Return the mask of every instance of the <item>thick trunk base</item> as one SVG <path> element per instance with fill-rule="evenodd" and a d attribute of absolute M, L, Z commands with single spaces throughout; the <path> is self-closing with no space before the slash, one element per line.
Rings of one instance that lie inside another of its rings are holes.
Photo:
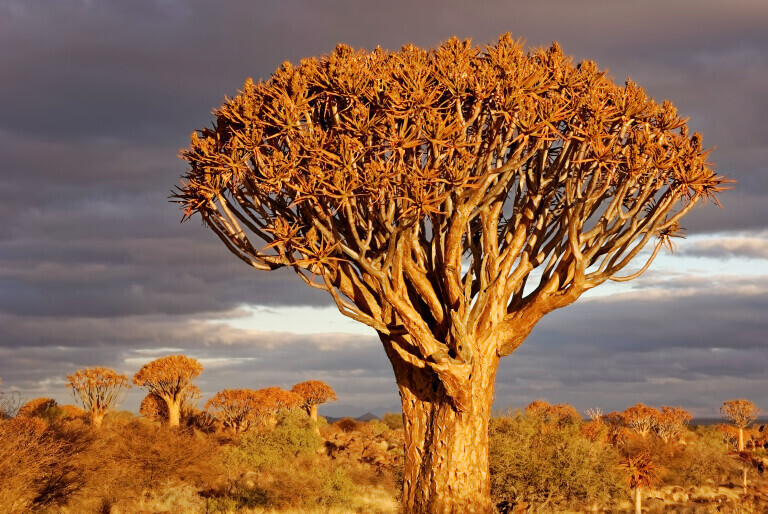
<path fill-rule="evenodd" d="M 388 349 L 400 390 L 405 424 L 405 460 L 403 502 L 403 511 L 408 514 L 425 513 L 490 513 L 494 511 L 491 497 L 488 448 L 488 428 L 493 397 L 493 385 L 499 359 L 495 354 L 484 360 L 477 356 L 471 378 L 468 383 L 470 395 L 469 407 L 464 412 L 457 412 L 435 373 L 427 368 L 416 368 L 402 361 Z"/>

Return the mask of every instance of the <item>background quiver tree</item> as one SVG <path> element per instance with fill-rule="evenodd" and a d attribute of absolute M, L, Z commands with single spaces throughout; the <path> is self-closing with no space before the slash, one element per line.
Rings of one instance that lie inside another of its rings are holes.
<path fill-rule="evenodd" d="M 317 413 L 318 405 L 331 401 L 336 401 L 336 393 L 330 386 L 324 382 L 316 380 L 310 380 L 304 382 L 298 383 L 292 387 L 291 391 L 300 395 L 303 399 L 303 407 L 312 421 L 317 421 Z"/>
<path fill-rule="evenodd" d="M 653 430 L 665 443 L 674 442 L 684 442 L 684 436 L 689 422 L 692 418 L 692 415 L 681 407 L 662 406 L 660 414 L 658 414 Z"/>
<path fill-rule="evenodd" d="M 197 212 L 233 254 L 258 270 L 291 267 L 307 285 L 328 291 L 343 314 L 376 329 L 394 370 L 402 398 L 406 444 L 403 506 L 406 511 L 491 510 L 487 431 L 498 359 L 515 351 L 545 314 L 572 303 L 588 290 L 610 280 L 628 280 L 640 275 L 680 230 L 679 222 L 697 203 L 716 194 L 726 181 L 711 170 L 700 134 L 691 134 L 671 102 L 655 103 L 633 81 L 617 87 L 592 61 L 575 64 L 557 45 L 528 52 L 507 34 L 494 44 L 480 48 L 454 38 L 435 49 L 423 50 L 408 44 L 399 51 L 357 51 L 341 44 L 330 55 L 282 65 L 267 82 L 246 81 L 242 92 L 218 108 L 213 126 L 193 133 L 190 147 L 181 154 L 190 166 L 175 197 L 188 218 Z M 638 271 L 622 276 L 621 271 L 649 245 L 653 250 Z M 479 476 L 480 487 L 459 477 Z"/>
<path fill-rule="evenodd" d="M 134 376 L 133 381 L 137 386 L 145 388 L 148 392 L 153 393 L 165 401 L 168 412 L 168 423 L 170 427 L 178 427 L 180 423 L 180 410 L 185 391 L 192 386 L 192 382 L 198 377 L 203 370 L 202 366 L 196 359 L 180 355 L 172 355 L 157 359 L 144 365 Z"/>
<path fill-rule="evenodd" d="M 142 400 L 139 410 L 139 414 L 143 417 L 167 424 L 169 419 L 167 403 L 158 395 L 154 393 L 148 393 Z M 194 385 L 190 385 L 185 389 L 181 395 L 180 412 L 180 421 L 187 420 L 196 413 L 197 402 L 202 395 L 198 387 Z"/>
<path fill-rule="evenodd" d="M 744 441 L 744 430 L 747 428 L 756 420 L 760 413 L 760 409 L 757 408 L 753 402 L 745 399 L 726 400 L 720 408 L 720 412 L 723 419 L 732 424 L 738 429 L 738 452 L 743 451 L 745 446 Z"/>
<path fill-rule="evenodd" d="M 246 431 L 258 420 L 260 412 L 263 408 L 263 398 L 257 391 L 246 389 L 226 389 L 218 393 L 206 402 L 205 409 L 210 414 L 220 423 L 223 428 L 228 429 L 235 435 Z"/>
<path fill-rule="evenodd" d="M 277 416 L 280 412 L 295 409 L 301 407 L 304 401 L 303 397 L 293 391 L 288 391 L 276 386 L 264 388 L 256 391 L 260 405 L 259 411 L 264 414 L 270 424 L 274 424 L 277 420 Z"/>
<path fill-rule="evenodd" d="M 105 367 L 96 367 L 79 370 L 71 375 L 67 375 L 66 385 L 70 388 L 73 397 L 89 414 L 92 426 L 99 429 L 106 414 L 117 407 L 123 400 L 128 390 L 131 386 L 127 376 Z"/>
<path fill-rule="evenodd" d="M 624 424 L 636 432 L 643 439 L 653 431 L 658 421 L 660 414 L 658 410 L 652 407 L 647 406 L 641 403 L 639 403 L 622 411 L 622 416 Z"/>

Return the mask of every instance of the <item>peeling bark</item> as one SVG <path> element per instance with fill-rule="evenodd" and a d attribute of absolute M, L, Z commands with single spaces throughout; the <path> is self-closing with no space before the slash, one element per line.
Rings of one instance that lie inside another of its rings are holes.
<path fill-rule="evenodd" d="M 401 396 L 405 425 L 405 469 L 403 499 L 403 510 L 407 513 L 493 513 L 490 489 L 488 442 L 488 427 L 493 396 L 493 386 L 499 359 L 494 352 L 484 358 L 478 355 L 469 381 L 468 402 L 464 411 L 457 411 L 435 373 L 428 368 L 417 368 L 405 362 L 385 344 L 393 364 Z"/>

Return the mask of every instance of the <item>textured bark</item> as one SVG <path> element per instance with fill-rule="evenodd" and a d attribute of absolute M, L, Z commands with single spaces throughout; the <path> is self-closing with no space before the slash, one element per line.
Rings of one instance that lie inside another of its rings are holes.
<path fill-rule="evenodd" d="M 488 452 L 488 426 L 493 398 L 493 386 L 499 359 L 494 352 L 486 356 L 477 355 L 470 380 L 467 409 L 460 412 L 456 410 L 435 373 L 427 368 L 417 368 L 405 362 L 387 347 L 396 375 L 401 397 L 405 424 L 405 469 L 403 499 L 403 510 L 407 513 L 480 513 L 493 512 L 491 497 Z"/>
<path fill-rule="evenodd" d="M 318 419 L 318 405 L 316 404 L 312 404 L 308 406 L 308 412 L 310 419 L 315 423 Z"/>

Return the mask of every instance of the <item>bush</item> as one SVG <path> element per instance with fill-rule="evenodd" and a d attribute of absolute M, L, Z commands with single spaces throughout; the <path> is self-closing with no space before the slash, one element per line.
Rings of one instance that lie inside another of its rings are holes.
<path fill-rule="evenodd" d="M 381 421 L 387 425 L 389 429 L 394 430 L 405 428 L 404 427 L 403 417 L 402 413 L 385 413 L 382 417 Z"/>
<path fill-rule="evenodd" d="M 93 474 L 94 467 L 88 465 L 90 452 L 95 442 L 92 432 L 81 423 L 63 424 L 50 424 L 41 418 L 21 416 L 7 421 L 0 421 L 0 512 L 38 511 L 44 508 L 63 506 L 86 487 Z"/>
<path fill-rule="evenodd" d="M 589 504 L 605 504 L 625 495 L 617 468 L 619 456 L 612 447 L 593 443 L 582 432 L 580 422 L 564 423 L 547 423 L 539 416 L 533 415 L 529 416 L 518 411 L 513 414 L 492 420 L 490 435 L 490 460 L 492 492 L 495 503 L 516 504 L 526 502 L 539 509 Z"/>
<path fill-rule="evenodd" d="M 663 463 L 668 472 L 663 477 L 667 483 L 673 482 L 677 485 L 690 486 L 719 485 L 726 482 L 735 474 L 739 473 L 740 465 L 727 453 L 731 450 L 716 427 L 708 426 L 697 430 L 687 445 L 679 448 L 677 452 L 668 456 Z"/>

